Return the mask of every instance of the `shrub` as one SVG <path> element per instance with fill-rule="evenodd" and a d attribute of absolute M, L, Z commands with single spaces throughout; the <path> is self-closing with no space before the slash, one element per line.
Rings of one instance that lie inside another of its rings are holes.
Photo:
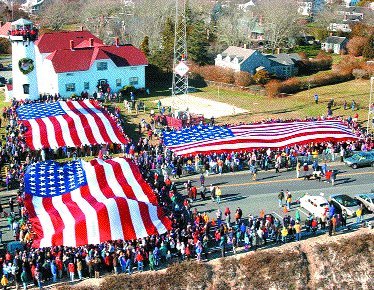
<path fill-rule="evenodd" d="M 369 77 L 369 72 L 364 69 L 353 69 L 352 73 L 355 78 L 358 79 L 368 79 Z"/>
<path fill-rule="evenodd" d="M 253 79 L 256 83 L 264 85 L 265 84 L 270 80 L 270 76 L 268 72 L 266 70 L 262 69 L 262 70 L 257 71 L 253 77 Z"/>
<path fill-rule="evenodd" d="M 331 69 L 332 64 L 333 60 L 332 57 L 323 52 L 322 53 L 320 52 L 315 58 L 311 59 L 302 59 L 299 65 L 299 71 L 301 74 L 306 73 L 314 72 L 323 70 L 327 70 Z"/>
<path fill-rule="evenodd" d="M 352 56 L 346 55 L 348 56 L 344 56 L 339 63 L 333 66 L 333 71 L 341 72 L 346 73 L 352 73 L 353 69 L 360 68 L 362 64 L 362 62 L 356 58 Z"/>
<path fill-rule="evenodd" d="M 280 81 L 276 80 L 270 80 L 265 86 L 266 91 L 267 95 L 267 96 L 271 97 L 275 97 L 279 95 L 281 87 L 282 86 Z"/>
<path fill-rule="evenodd" d="M 240 71 L 241 72 L 236 72 L 234 75 L 234 80 L 235 85 L 243 87 L 246 87 L 250 85 L 253 81 L 251 76 L 248 72 Z"/>
<path fill-rule="evenodd" d="M 362 54 L 365 59 L 369 59 L 370 60 L 374 59 L 374 30 L 372 35 L 370 36 L 368 41 L 364 47 L 363 50 Z"/>
<path fill-rule="evenodd" d="M 206 80 L 220 82 L 231 84 L 233 84 L 235 81 L 234 75 L 234 71 L 230 69 L 219 67 L 213 65 L 201 66 L 200 66 L 195 65 L 190 67 L 191 71 L 191 72 L 199 74 Z"/>
<path fill-rule="evenodd" d="M 299 79 L 295 77 L 293 78 L 291 78 L 283 82 L 282 81 L 281 92 L 284 93 L 289 94 L 298 92 L 299 91 L 303 89 L 303 82 Z"/>
<path fill-rule="evenodd" d="M 351 55 L 356 56 L 361 56 L 363 52 L 364 47 L 366 46 L 369 39 L 366 37 L 360 36 L 356 36 L 349 40 L 349 41 L 347 44 L 348 53 Z"/>
<path fill-rule="evenodd" d="M 4 38 L 0 38 L 0 54 L 10 54 L 11 52 L 11 45 L 8 39 Z"/>

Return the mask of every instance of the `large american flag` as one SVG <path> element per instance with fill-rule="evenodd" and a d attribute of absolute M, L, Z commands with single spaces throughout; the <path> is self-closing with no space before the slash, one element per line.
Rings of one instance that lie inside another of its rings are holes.
<path fill-rule="evenodd" d="M 177 131 L 164 132 L 163 137 L 164 145 L 177 155 L 185 155 L 201 153 L 226 152 L 236 152 L 255 149 L 264 148 L 280 149 L 297 144 L 308 144 L 312 142 L 339 141 L 353 140 L 358 139 L 349 127 L 337 120 L 323 120 L 319 121 L 304 121 L 281 123 L 270 123 L 247 125 L 241 125 L 229 127 L 200 125 L 187 128 Z"/>
<path fill-rule="evenodd" d="M 116 143 L 114 144 L 127 143 L 127 140 L 112 117 L 95 102 L 95 101 L 86 100 L 82 101 L 62 101 L 51 103 L 33 103 L 21 105 L 17 110 L 18 119 L 28 128 L 25 134 L 26 143 L 30 149 L 35 150 L 46 148 L 57 148 L 65 146 L 70 147 L 78 147 L 82 145 Z"/>
<path fill-rule="evenodd" d="M 29 165 L 24 178 L 25 186 L 25 205 L 36 236 L 32 246 L 38 248 L 56 245 L 75 246 L 98 243 L 110 240 L 130 240 L 156 234 L 162 234 L 171 228 L 171 223 L 157 203 L 157 198 L 151 188 L 142 177 L 136 165 L 129 160 L 122 158 L 116 158 L 107 160 L 95 159 L 90 162 L 78 160 L 63 164 L 51 161 Z"/>

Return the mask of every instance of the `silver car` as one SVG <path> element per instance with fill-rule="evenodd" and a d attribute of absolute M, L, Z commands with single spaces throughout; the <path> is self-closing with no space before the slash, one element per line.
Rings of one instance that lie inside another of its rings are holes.
<path fill-rule="evenodd" d="M 348 216 L 352 217 L 356 216 L 356 211 L 359 209 L 360 205 L 357 199 L 355 199 L 348 195 L 344 194 L 335 194 L 331 195 L 329 200 L 332 202 L 337 212 L 341 214 L 341 213 L 345 212 Z"/>
<path fill-rule="evenodd" d="M 374 193 L 370 193 L 366 194 L 359 194 L 355 195 L 355 198 L 365 206 L 369 211 L 374 212 Z"/>

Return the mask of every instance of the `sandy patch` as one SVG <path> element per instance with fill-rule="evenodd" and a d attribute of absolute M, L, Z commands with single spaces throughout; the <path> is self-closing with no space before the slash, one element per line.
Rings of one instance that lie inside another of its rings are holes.
<path fill-rule="evenodd" d="M 185 111 L 187 110 L 191 113 L 204 115 L 205 118 L 211 118 L 212 116 L 215 118 L 226 116 L 230 116 L 245 113 L 249 111 L 224 103 L 210 100 L 198 97 L 191 95 L 180 95 L 178 96 L 161 99 L 162 106 L 170 106 L 176 111 Z M 156 104 L 159 101 L 155 101 Z"/>

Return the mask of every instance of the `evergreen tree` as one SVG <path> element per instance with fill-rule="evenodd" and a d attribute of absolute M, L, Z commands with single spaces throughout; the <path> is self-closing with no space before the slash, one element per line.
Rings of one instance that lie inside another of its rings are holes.
<path fill-rule="evenodd" d="M 187 45 L 188 59 L 195 62 L 200 65 L 207 63 L 207 48 L 209 44 L 207 33 L 207 28 L 203 20 L 202 21 L 202 16 L 194 12 L 187 3 L 186 6 L 186 10 L 185 14 L 186 18 Z"/>
<path fill-rule="evenodd" d="M 147 58 L 150 54 L 149 41 L 149 37 L 147 36 L 145 36 L 141 44 L 140 45 L 140 49 L 145 55 Z"/>
<path fill-rule="evenodd" d="M 196 20 L 188 30 L 189 34 L 187 37 L 187 42 L 188 58 L 193 61 L 200 65 L 206 64 L 208 60 L 207 52 L 207 48 L 209 45 L 206 24 L 201 20 Z"/>
<path fill-rule="evenodd" d="M 163 70 L 168 72 L 172 71 L 172 67 L 174 47 L 174 23 L 169 16 L 166 20 L 164 27 L 161 34 L 162 41 L 161 42 L 161 47 L 157 50 L 155 52 L 151 59 L 151 62 Z"/>

